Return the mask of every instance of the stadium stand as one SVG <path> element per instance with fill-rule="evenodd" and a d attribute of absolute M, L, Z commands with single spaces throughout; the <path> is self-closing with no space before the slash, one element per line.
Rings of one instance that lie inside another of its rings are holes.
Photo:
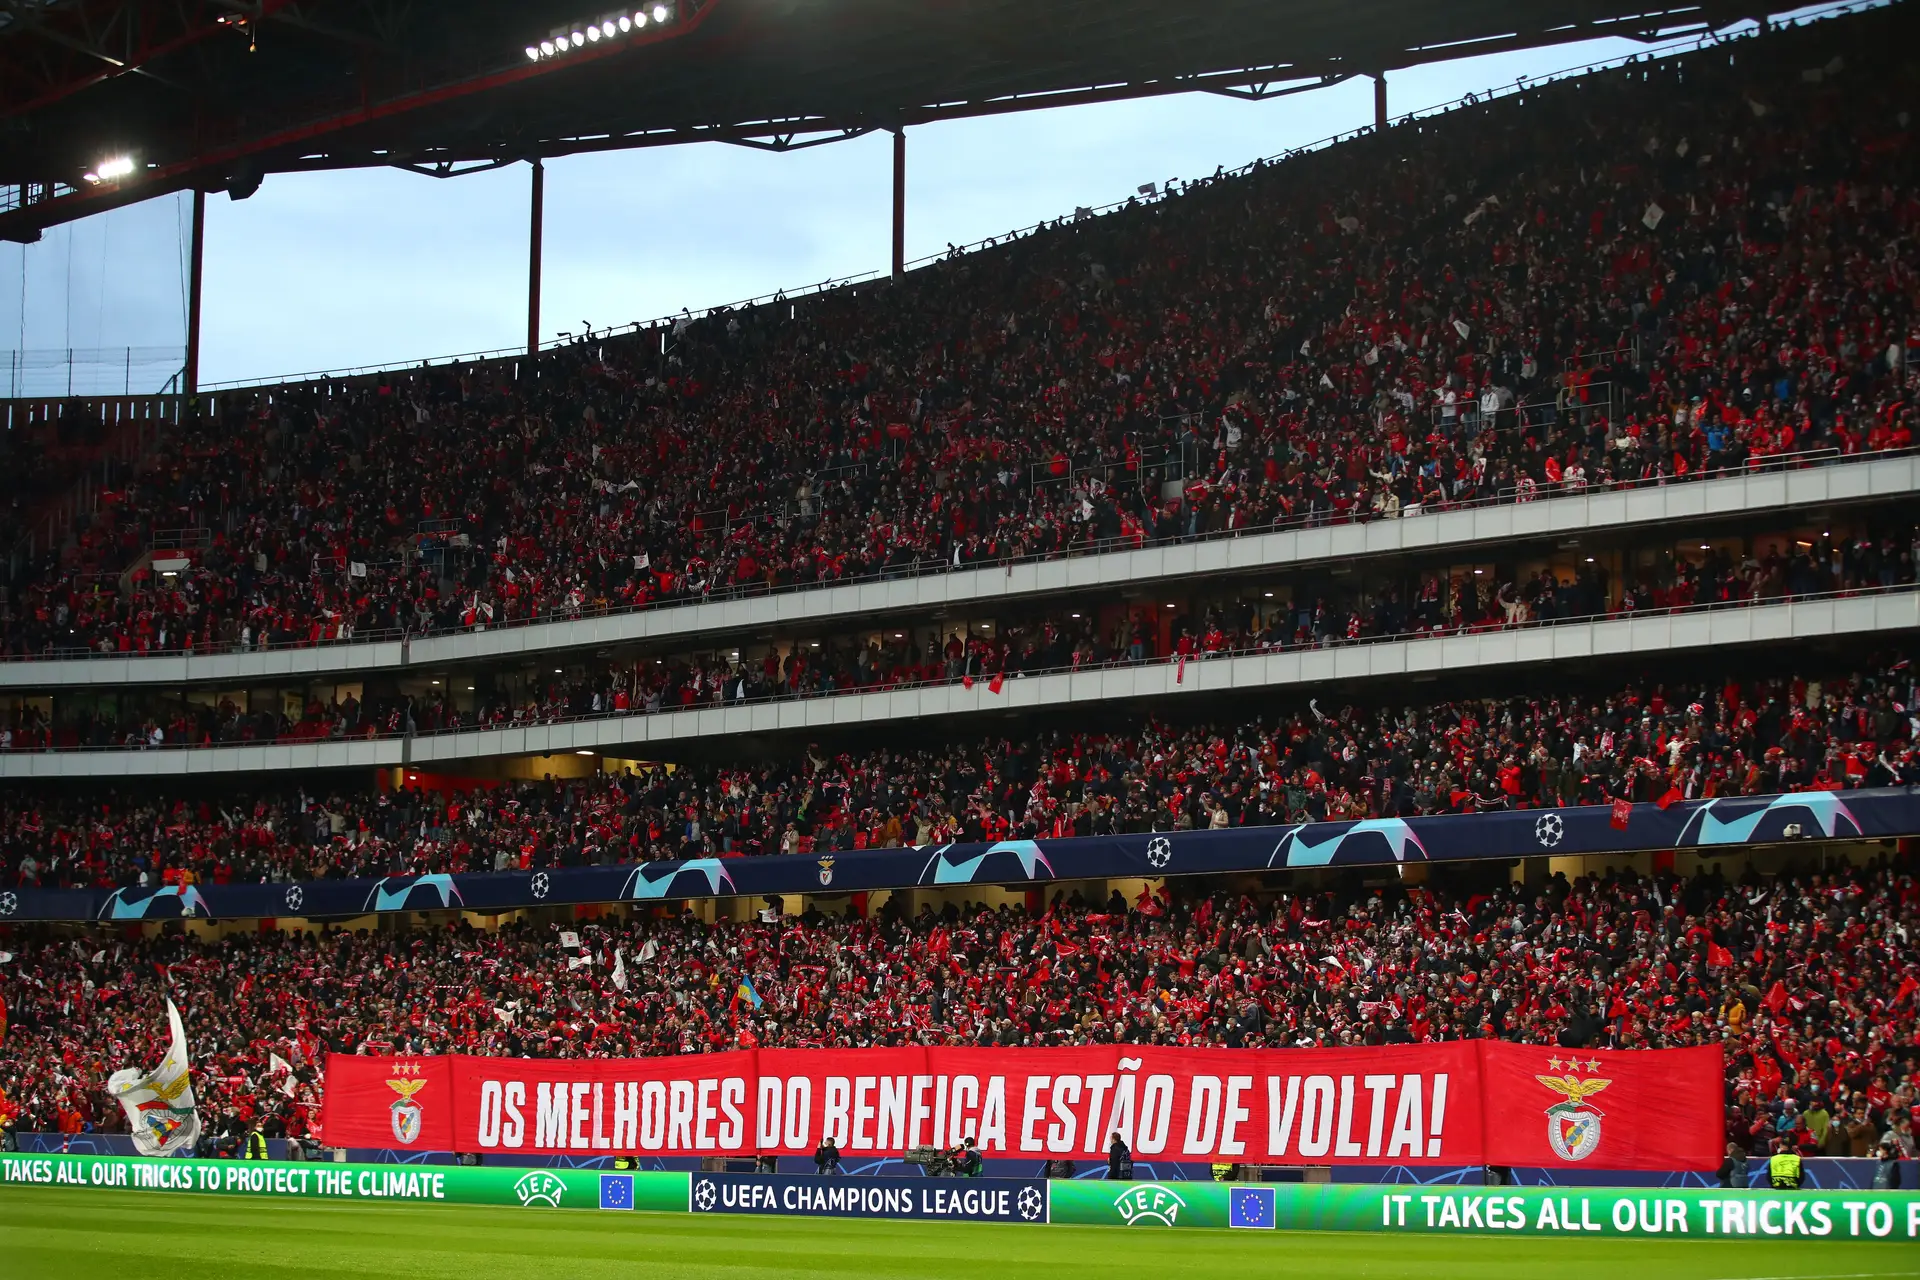
<path fill-rule="evenodd" d="M 1150 719 L 1115 734 L 1055 729 L 926 747 L 828 752 L 811 746 L 776 764 L 652 767 L 580 778 L 323 795 L 326 784 L 192 799 L 110 792 L 7 796 L 0 884 L 140 887 L 554 866 L 1144 831 L 1646 800 L 1919 784 L 1920 685 L 1903 655 L 1856 672 L 1743 681 L 1722 669 L 1692 684 L 1669 680 L 1543 697 L 1477 698 L 1420 707 L 1350 706 L 1328 713 L 1314 701 L 1268 719 L 1177 726 Z"/>
<path fill-rule="evenodd" d="M 311 1133 L 325 1051 L 492 1053 L 557 1057 L 684 1053 L 745 1046 L 1129 1043 L 1262 1046 L 1410 1042 L 1488 1035 L 1577 1048 L 1724 1044 L 1728 1058 L 1728 1135 L 1758 1154 L 1779 1134 L 1809 1154 L 1862 1155 L 1884 1136 L 1912 1158 L 1918 962 L 1898 937 L 1920 927 L 1920 891 L 1905 857 L 1842 870 L 1730 881 L 1711 868 L 1691 878 L 1621 874 L 1469 889 L 1148 894 L 1138 902 L 1057 897 L 1040 912 L 951 905 L 938 913 L 781 917 L 714 926 L 689 917 L 581 926 L 584 951 L 562 949 L 558 926 L 456 927 L 414 932 L 241 933 L 211 943 L 188 937 L 22 940 L 8 971 L 12 1030 L 0 1077 L 21 1129 L 72 1134 L 120 1124 L 99 1087 L 111 1064 L 154 1057 L 164 989 L 195 1010 L 210 1131 L 231 1145 L 254 1123 L 274 1137 Z M 611 949 L 625 952 L 630 991 L 612 985 Z M 762 1000 L 756 1009 L 736 995 L 744 977 Z"/>
<path fill-rule="evenodd" d="M 1911 269 L 1896 245 L 1920 215 L 1897 90 L 1899 49 L 1847 49 L 1831 79 L 1800 76 L 1816 39 L 1622 67 L 1233 176 L 1186 184 L 1168 199 L 1045 230 L 916 274 L 899 290 L 851 290 L 687 323 L 640 339 L 586 343 L 540 361 L 235 396 L 167 441 L 95 523 L 15 575 L 6 643 L 10 653 L 212 651 L 503 625 L 754 591 L 1284 526 L 1358 520 L 1911 447 Z"/>
<path fill-rule="evenodd" d="M 34 688 L 32 669 L 72 655 L 233 654 L 451 636 L 1077 557 L 1524 506 L 1619 490 L 1703 490 L 1732 476 L 1829 472 L 1912 454 L 1917 374 L 1912 47 L 1847 21 L 1554 84 L 1011 239 L 877 288 L 848 289 L 584 343 L 532 360 L 223 394 L 170 434 L 63 548 L 12 557 L 1 640 L 9 665 L 1 759 L 170 754 L 176 776 L 104 782 L 81 774 L 0 791 L 0 888 L 138 888 L 775 855 L 925 844 L 1920 785 L 1920 697 L 1909 634 L 1751 634 L 1736 648 L 1432 677 L 1277 683 L 1188 703 L 1059 704 L 926 726 L 854 718 L 830 739 L 774 735 L 537 775 L 538 762 L 483 760 L 458 777 L 313 771 L 214 785 L 185 774 L 221 746 L 381 740 L 959 684 L 1297 652 L 1894 595 L 1910 599 L 1920 552 L 1907 489 L 1792 514 L 1747 508 L 1555 546 L 1553 529 L 1483 547 L 1406 547 L 1343 579 L 1332 556 L 1150 591 L 1122 577 L 1078 595 L 722 634 L 691 628 L 641 646 L 555 639 L 554 650 L 351 684 L 266 677 L 241 695 L 157 679 L 71 694 Z M 1724 1045 L 1730 1139 L 1759 1155 L 1779 1136 L 1809 1155 L 1916 1154 L 1911 1120 L 1920 1061 L 1920 900 L 1910 839 L 1730 854 L 1729 867 L 1643 852 L 1603 867 L 1525 863 L 1327 871 L 816 899 L 387 915 L 351 921 L 0 924 L 0 1110 L 9 1128 L 71 1134 L 125 1127 L 99 1086 L 114 1067 L 153 1058 L 167 993 L 189 1009 L 215 1148 L 259 1124 L 270 1136 L 313 1137 L 328 1051 L 600 1056 L 815 1045 L 1138 1043 L 1275 1047 L 1501 1037 L 1567 1048 Z"/>
<path fill-rule="evenodd" d="M 94 697 L 14 697 L 0 726 L 0 751 L 140 748 L 351 740 L 515 726 L 955 683 L 966 685 L 1038 674 L 1343 646 L 1381 640 L 1441 637 L 1609 618 L 1653 616 L 1827 597 L 1844 598 L 1915 585 L 1916 528 L 1890 512 L 1885 524 L 1876 518 L 1798 538 L 1788 532 L 1693 543 L 1675 551 L 1671 535 L 1605 557 L 1623 569 L 1618 581 L 1598 556 L 1572 556 L 1525 570 L 1455 564 L 1434 569 L 1400 565 L 1362 577 L 1301 574 L 1268 590 L 1233 586 L 1204 588 L 1171 613 L 1156 601 L 1094 607 L 1005 608 L 979 626 L 914 625 L 714 648 L 667 646 L 502 680 L 481 671 L 485 689 L 465 697 L 450 678 L 378 695 L 362 685 L 335 685 L 329 697 L 298 686 L 261 711 L 228 698 L 181 691 L 121 694 L 106 705 Z"/>

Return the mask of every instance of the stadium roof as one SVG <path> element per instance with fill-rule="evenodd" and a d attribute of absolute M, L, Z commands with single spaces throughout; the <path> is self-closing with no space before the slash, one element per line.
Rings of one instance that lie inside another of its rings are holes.
<path fill-rule="evenodd" d="M 935 120 L 1193 90 L 1260 96 L 1457 56 L 1608 35 L 1641 36 L 1727 24 L 1752 10 L 1718 0 L 1146 0 L 633 0 L 626 10 L 585 0 L 0 0 L 0 239 L 34 240 L 45 227 L 178 189 L 227 190 L 240 199 L 272 172 L 393 165 L 441 176 L 579 152 L 713 139 L 782 149 Z M 540 43 L 605 24 L 608 36 L 546 56 Z M 132 163 L 127 173 L 100 167 L 115 157 Z"/>

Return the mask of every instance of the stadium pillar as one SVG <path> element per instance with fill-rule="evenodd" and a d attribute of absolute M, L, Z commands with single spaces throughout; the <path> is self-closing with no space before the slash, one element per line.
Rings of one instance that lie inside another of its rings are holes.
<path fill-rule="evenodd" d="M 528 284 L 527 352 L 530 357 L 538 354 L 542 259 L 544 187 L 544 165 L 537 157 L 532 163 Z"/>
<path fill-rule="evenodd" d="M 893 279 L 897 282 L 904 276 L 905 218 L 906 183 L 905 179 L 906 149 L 904 126 L 893 129 L 893 201 L 891 266 Z"/>
<path fill-rule="evenodd" d="M 1375 124 L 1376 132 L 1383 133 L 1388 128 L 1387 87 L 1385 72 L 1374 74 L 1374 90 Z"/>
<path fill-rule="evenodd" d="M 182 380 L 182 392 L 189 397 L 197 395 L 199 377 L 206 192 L 196 189 L 193 194 L 190 236 L 190 270 L 185 364 Z"/>

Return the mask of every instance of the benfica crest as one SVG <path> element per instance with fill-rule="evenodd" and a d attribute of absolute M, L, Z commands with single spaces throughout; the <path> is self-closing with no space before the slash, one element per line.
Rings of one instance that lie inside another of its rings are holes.
<path fill-rule="evenodd" d="M 1562 1076 L 1537 1075 L 1536 1080 L 1565 1099 L 1546 1108 L 1549 1145 L 1560 1158 L 1569 1161 L 1583 1161 L 1597 1149 L 1601 1140 L 1603 1113 L 1586 1103 L 1586 1099 L 1609 1087 L 1611 1080 L 1604 1078 L 1579 1078 L 1570 1071 Z M 1571 1069 L 1578 1069 L 1578 1061 L 1570 1060 L 1565 1065 Z M 1588 1069 L 1597 1069 L 1598 1061 L 1589 1061 Z M 1550 1061 L 1552 1067 L 1561 1066 L 1557 1058 Z"/>
<path fill-rule="evenodd" d="M 824 887 L 831 885 L 833 877 L 833 867 L 834 859 L 830 857 L 818 858 L 818 881 Z"/>
<path fill-rule="evenodd" d="M 170 1141 L 193 1113 L 193 1108 L 181 1109 L 173 1108 L 166 1099 L 155 1099 L 138 1104 L 140 1121 L 153 1136 L 155 1143 L 162 1145 Z"/>
<path fill-rule="evenodd" d="M 423 1109 L 413 1096 L 424 1088 L 429 1081 L 417 1077 L 418 1068 L 417 1064 L 399 1063 L 393 1068 L 398 1077 L 414 1073 L 414 1078 L 391 1078 L 385 1082 L 398 1096 L 390 1106 L 392 1132 L 397 1141 L 406 1145 L 412 1144 L 420 1135 L 423 1117 Z"/>

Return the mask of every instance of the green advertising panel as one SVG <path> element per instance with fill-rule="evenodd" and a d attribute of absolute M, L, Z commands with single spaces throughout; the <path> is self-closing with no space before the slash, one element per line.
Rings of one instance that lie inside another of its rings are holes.
<path fill-rule="evenodd" d="M 1783 1192 L 1700 1189 L 1600 1189 L 1367 1185 L 1349 1184 L 1283 1185 L 1077 1181 L 1052 1185 L 1051 1222 L 1144 1228 L 1205 1227 L 1417 1234 L 1483 1234 L 1760 1239 L 1792 1238 L 1911 1242 L 1920 1239 L 1920 1193 L 1787 1191 Z"/>
<path fill-rule="evenodd" d="M 590 1170 L 465 1167 L 460 1166 L 166 1159 L 73 1155 L 7 1155 L 0 1158 L 0 1186 L 32 1185 L 267 1197 L 287 1200 L 437 1203 L 533 1207 L 631 1209 L 684 1212 L 688 1209 L 689 1174 L 669 1172 L 605 1172 Z"/>
<path fill-rule="evenodd" d="M 1786 1238 L 1913 1243 L 1920 1240 L 1920 1193 L 1828 1191 L 1777 1192 L 1704 1189 L 1599 1189 L 1397 1185 L 1074 1181 L 1030 1184 L 1034 1202 L 1006 1215 L 1006 1221 L 1111 1226 L 1126 1229 L 1228 1228 L 1378 1233 L 1770 1240 Z M 287 1200 L 424 1203 L 671 1212 L 714 1211 L 713 1186 L 697 1205 L 693 1181 L 774 1192 L 816 1185 L 805 1178 L 564 1169 L 147 1159 L 85 1155 L 0 1155 L 0 1186 L 44 1186 L 263 1197 Z M 792 1205 L 774 1198 L 768 1211 L 865 1217 L 833 1206 Z M 897 1180 L 843 1179 L 817 1185 L 844 1190 L 857 1183 L 905 1189 Z M 921 1183 L 914 1185 L 962 1192 L 987 1183 Z"/>

